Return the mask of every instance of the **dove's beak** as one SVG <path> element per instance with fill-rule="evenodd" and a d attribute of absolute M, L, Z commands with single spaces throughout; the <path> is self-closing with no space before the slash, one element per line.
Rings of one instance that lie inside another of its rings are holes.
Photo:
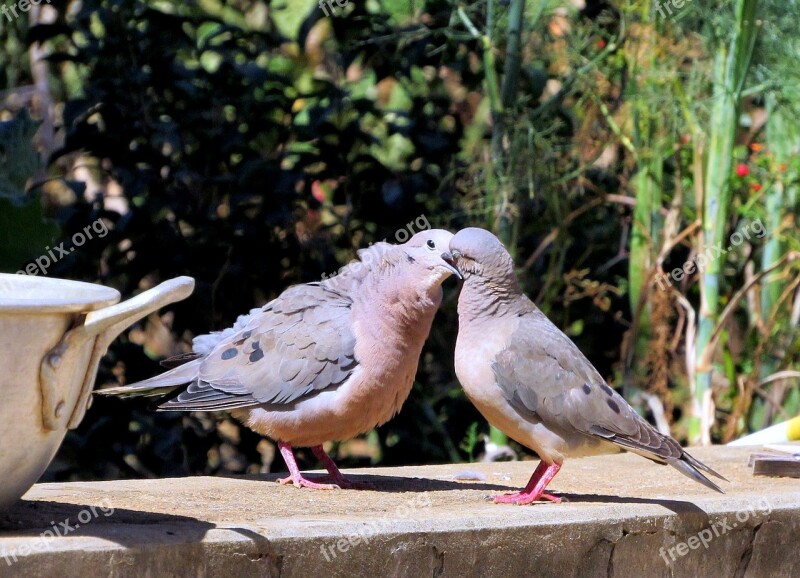
<path fill-rule="evenodd" d="M 447 269 L 460 280 L 464 279 L 461 274 L 457 269 L 453 255 L 449 252 L 443 252 L 441 255 L 441 259 L 445 262 L 447 266 L 445 268 Z"/>

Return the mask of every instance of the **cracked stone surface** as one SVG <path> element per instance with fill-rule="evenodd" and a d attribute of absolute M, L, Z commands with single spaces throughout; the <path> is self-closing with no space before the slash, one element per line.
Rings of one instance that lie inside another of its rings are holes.
<path fill-rule="evenodd" d="M 729 478 L 725 495 L 714 494 L 675 471 L 630 454 L 569 460 L 552 484 L 552 490 L 569 501 L 561 504 L 542 503 L 529 506 L 497 505 L 487 501 L 487 496 L 525 486 L 536 461 L 348 470 L 353 479 L 374 482 L 379 490 L 316 491 L 277 485 L 275 475 L 220 478 L 200 477 L 175 479 L 37 484 L 15 507 L 0 515 L 0 577 L 100 576 L 321 577 L 557 576 L 800 577 L 800 552 L 796 546 L 800 528 L 800 483 L 793 479 L 753 477 L 746 465 L 749 448 L 696 448 L 692 453 Z M 481 474 L 479 482 L 462 480 L 465 470 Z"/>

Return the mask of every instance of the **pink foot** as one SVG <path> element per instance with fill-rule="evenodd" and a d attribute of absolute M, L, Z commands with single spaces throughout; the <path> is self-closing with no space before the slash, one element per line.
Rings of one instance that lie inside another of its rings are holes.
<path fill-rule="evenodd" d="M 339 489 L 338 484 L 319 483 L 308 479 L 300 475 L 296 478 L 294 478 L 290 475 L 285 478 L 278 479 L 278 483 L 282 485 L 292 484 L 296 487 L 300 488 L 304 487 L 307 488 L 323 490 L 330 490 Z"/>
<path fill-rule="evenodd" d="M 349 480 L 343 476 L 334 462 L 325 452 L 321 445 L 311 448 L 317 458 L 321 460 L 329 473 L 322 477 L 312 480 L 305 477 L 300 473 L 290 444 L 283 442 L 278 442 L 279 449 L 290 472 L 290 476 L 277 480 L 282 486 L 290 483 L 299 488 L 303 487 L 322 490 L 345 489 L 374 489 L 373 485 L 367 482 L 357 482 Z"/>
<path fill-rule="evenodd" d="M 540 462 L 523 491 L 515 493 L 495 496 L 493 499 L 495 503 L 526 505 L 541 500 L 546 500 L 555 503 L 561 503 L 562 499 L 544 491 L 546 487 L 560 469 L 560 465 L 556 463 L 547 465 L 544 461 Z"/>
<path fill-rule="evenodd" d="M 344 477 L 332 459 L 327 455 L 322 446 L 316 446 L 311 448 L 314 454 L 323 464 L 329 474 L 321 479 L 332 482 L 343 489 L 359 489 L 372 490 L 376 489 L 375 485 L 369 482 L 360 482 L 352 481 Z"/>
<path fill-rule="evenodd" d="M 534 494 L 530 494 L 523 492 L 514 493 L 494 496 L 492 500 L 496 503 L 500 503 L 522 505 L 530 504 L 536 501 L 550 501 L 554 503 L 561 503 L 563 499 L 546 492 L 542 492 L 538 497 Z"/>
<path fill-rule="evenodd" d="M 322 490 L 329 490 L 338 489 L 338 485 L 320 483 L 310 480 L 302 476 L 299 470 L 290 445 L 284 442 L 278 442 L 280 452 L 284 459 L 290 472 L 290 476 L 277 480 L 281 485 L 285 485 L 291 483 L 296 487 L 301 488 L 303 487 Z"/>

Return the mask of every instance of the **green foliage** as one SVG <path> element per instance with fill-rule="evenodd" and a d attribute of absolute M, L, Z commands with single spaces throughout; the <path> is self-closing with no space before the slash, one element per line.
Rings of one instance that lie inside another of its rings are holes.
<path fill-rule="evenodd" d="M 53 244 L 58 232 L 58 227 L 53 223 L 45 219 L 38 194 L 26 196 L 25 189 L 27 183 L 40 166 L 41 162 L 32 145 L 33 137 L 39 125 L 30 118 L 27 110 L 23 109 L 13 120 L 0 122 L 0 270 L 4 271 L 15 272 L 20 265 L 44 252 L 45 248 Z"/>
<path fill-rule="evenodd" d="M 27 182 L 40 167 L 42 163 L 32 145 L 39 123 L 33 122 L 26 108 L 22 110 L 15 119 L 0 123 L 0 198 L 18 200 L 23 196 Z"/>
<path fill-rule="evenodd" d="M 467 454 L 469 462 L 475 462 L 475 450 L 480 440 L 478 432 L 479 425 L 478 422 L 473 422 L 468 428 L 464 438 L 459 446 L 459 448 Z"/>
<path fill-rule="evenodd" d="M 686 315 L 698 312 L 700 294 L 696 274 L 660 292 L 651 276 L 680 267 L 699 250 L 696 223 L 705 217 L 701 190 L 708 159 L 714 97 L 714 48 L 730 42 L 735 16 L 730 2 L 686 3 L 678 18 L 661 18 L 650 0 L 618 5 L 589 1 L 581 11 L 562 1 L 488 2 L 353 0 L 326 19 L 315 1 L 87 0 L 26 31 L 24 21 L 0 31 L 9 97 L 0 111 L 16 109 L 31 79 L 23 40 L 44 42 L 50 53 L 50 84 L 60 147 L 50 159 L 44 209 L 30 198 L 23 214 L 0 205 L 0 233 L 14 250 L 1 265 L 16 271 L 56 238 L 42 223 L 42 213 L 59 223 L 65 238 L 101 217 L 112 230 L 54 266 L 50 274 L 107 283 L 127 294 L 174 275 L 191 274 L 199 282 L 194 296 L 118 339 L 101 368 L 101 381 L 134 381 L 158 373 L 157 359 L 186 347 L 191 336 L 227 326 L 242 312 L 267 301 L 290 284 L 320 279 L 354 257 L 356 249 L 405 229 L 423 213 L 434 227 L 488 226 L 501 234 L 516 258 L 521 285 L 615 385 L 654 393 L 679 436 L 692 409 Z M 750 272 L 796 249 L 798 146 L 771 147 L 788 165 L 781 177 L 772 157 L 747 146 L 765 141 L 758 130 L 733 126 L 736 145 L 721 160 L 751 166 L 749 176 L 734 181 L 716 226 L 726 235 L 759 218 L 770 226 L 770 247 L 753 238 L 719 260 L 717 312 L 734 303 L 713 347 L 714 439 L 728 440 L 744 429 L 752 413 L 764 421 L 797 407 L 800 397 L 786 379 L 772 391 L 784 408 L 751 404 L 765 372 L 761 356 L 776 359 L 769 371 L 796 368 L 798 355 L 787 290 L 798 272 L 788 263 L 770 278 L 775 322 L 737 295 Z M 255 435 L 223 416 L 154 414 L 130 402 L 98 400 L 79 430 L 70 435 L 49 475 L 54 479 L 255 471 L 269 465 L 270 453 Z M 365 439 L 336 447 L 352 464 L 437 462 L 473 459 L 481 431 L 488 429 L 458 387 L 451 363 L 457 322 L 450 285 L 421 360 L 417 383 L 403 413 Z M 775 0 L 761 0 L 764 30 L 754 48 L 753 73 L 742 82 L 742 112 L 758 117 L 768 96 L 785 119 L 798 118 L 796 14 Z M 15 182 L 30 177 L 29 155 L 6 171 Z M 32 125 L 18 134 L 12 155 L 29 154 Z M 773 139 L 792 131 L 772 125 Z"/>
<path fill-rule="evenodd" d="M 26 59 L 24 58 L 27 47 L 25 41 L 25 22 L 22 18 L 13 20 L 9 22 L 4 17 L 0 31 L 0 96 L 4 89 L 19 86 L 24 78 L 28 68 Z"/>
<path fill-rule="evenodd" d="M 128 209 L 123 215 L 106 208 L 107 197 L 87 200 L 80 193 L 59 216 L 68 236 L 100 217 L 111 223 L 111 232 L 58 264 L 52 274 L 103 281 L 128 294 L 140 285 L 186 273 L 198 279 L 194 297 L 175 306 L 175 335 L 194 335 L 229 325 L 240 313 L 266 301 L 291 284 L 319 279 L 353 258 L 359 246 L 393 236 L 424 213 L 432 225 L 448 227 L 457 188 L 452 175 L 462 129 L 442 80 L 432 73 L 443 62 L 459 62 L 456 45 L 434 54 L 434 32 L 418 26 L 412 36 L 398 33 L 378 5 L 352 1 L 346 16 L 323 20 L 317 6 L 273 3 L 265 21 L 251 25 L 249 12 L 238 17 L 216 5 L 89 0 L 55 26 L 39 25 L 28 35 L 52 44 L 51 60 L 81 79 L 81 92 L 63 104 L 64 146 L 51 158 L 51 166 L 62 171 L 78 159 L 89 164 L 100 182 L 114 182 L 124 194 Z M 65 454 L 84 444 L 112 457 L 105 465 L 81 461 L 74 467 L 90 477 L 245 469 L 261 462 L 257 437 L 241 430 L 234 445 L 206 420 L 191 417 L 184 431 L 181 416 L 150 415 L 144 409 L 98 400 L 84 427 L 66 441 Z M 441 461 L 453 459 L 452 442 L 422 444 L 430 425 L 408 418 L 381 432 L 384 463 L 403 462 L 416 453 Z M 101 380 L 113 379 L 112 368 L 130 382 L 159 370 L 144 348 L 124 339 L 115 344 L 101 370 Z M 164 446 L 186 447 L 186 457 L 168 466 Z M 443 395 L 437 404 L 426 403 L 436 422 L 448 401 Z M 209 452 L 229 458 L 205 461 Z M 375 91 L 379 81 L 388 92 Z"/>

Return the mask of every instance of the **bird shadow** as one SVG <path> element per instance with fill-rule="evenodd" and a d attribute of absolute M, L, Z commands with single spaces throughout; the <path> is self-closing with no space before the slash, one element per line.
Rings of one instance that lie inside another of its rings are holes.
<path fill-rule="evenodd" d="M 659 505 L 677 514 L 691 514 L 707 516 L 707 512 L 692 502 L 681 500 L 657 498 L 644 498 L 598 494 L 576 494 L 555 492 L 555 494 L 566 502 L 571 503 L 619 504 L 636 504 Z"/>
<path fill-rule="evenodd" d="M 511 493 L 521 490 L 521 487 L 510 485 L 501 485 L 479 480 L 451 480 L 436 478 L 374 474 L 353 474 L 346 471 L 345 476 L 348 480 L 359 483 L 367 483 L 373 485 L 368 489 L 335 490 L 338 491 L 355 492 L 372 491 L 383 493 L 442 492 L 461 490 L 482 491 L 496 493 Z M 704 510 L 692 502 L 681 500 L 658 498 L 641 498 L 615 495 L 562 493 L 555 491 L 555 495 L 570 503 L 620 504 L 642 504 L 659 505 L 677 514 L 696 514 L 707 515 Z M 266 483 L 276 483 L 285 474 L 271 473 L 242 475 L 230 474 L 221 477 L 259 481 Z M 325 475 L 323 471 L 303 471 L 308 480 L 315 481 Z M 549 503 L 543 500 L 542 504 Z"/>
<path fill-rule="evenodd" d="M 340 491 L 374 491 L 384 493 L 422 492 L 462 490 L 509 491 L 511 487 L 478 481 L 468 481 L 446 480 L 435 478 L 412 477 L 375 474 L 352 474 L 345 471 L 344 476 L 350 481 L 358 483 L 364 483 L 373 485 L 367 490 L 362 489 L 354 490 L 336 490 Z M 220 476 L 225 478 L 261 481 L 268 483 L 277 483 L 278 479 L 285 476 L 281 474 L 250 474 L 246 476 L 232 474 Z M 318 481 L 324 476 L 324 472 L 318 471 L 306 472 L 302 474 L 311 481 Z"/>
<path fill-rule="evenodd" d="M 215 523 L 184 515 L 119 508 L 112 508 L 106 504 L 76 504 L 42 500 L 21 500 L 0 515 L 0 539 L 14 537 L 73 537 L 88 536 L 100 538 L 125 547 L 134 547 L 145 542 L 174 543 L 200 542 L 210 530 L 218 527 Z M 429 492 L 461 490 L 473 490 L 497 493 L 515 491 L 513 487 L 478 481 L 463 481 L 371 474 L 347 474 L 348 479 L 359 482 L 369 482 L 375 485 L 375 491 L 389 493 Z M 689 523 L 706 524 L 710 516 L 694 503 L 682 500 L 655 498 L 644 498 L 598 494 L 556 493 L 568 503 L 602 504 L 644 504 L 659 505 L 685 518 Z M 269 544 L 265 537 L 249 529 L 226 526 L 227 530 L 237 532 L 257 545 Z M 275 482 L 280 476 L 275 473 L 243 476 L 225 476 L 237 479 L 259 480 L 266 483 Z M 132 527 L 144 528 L 144 531 L 131 532 Z M 303 489 L 297 492 L 315 492 Z M 344 492 L 363 490 L 338 490 Z"/>

